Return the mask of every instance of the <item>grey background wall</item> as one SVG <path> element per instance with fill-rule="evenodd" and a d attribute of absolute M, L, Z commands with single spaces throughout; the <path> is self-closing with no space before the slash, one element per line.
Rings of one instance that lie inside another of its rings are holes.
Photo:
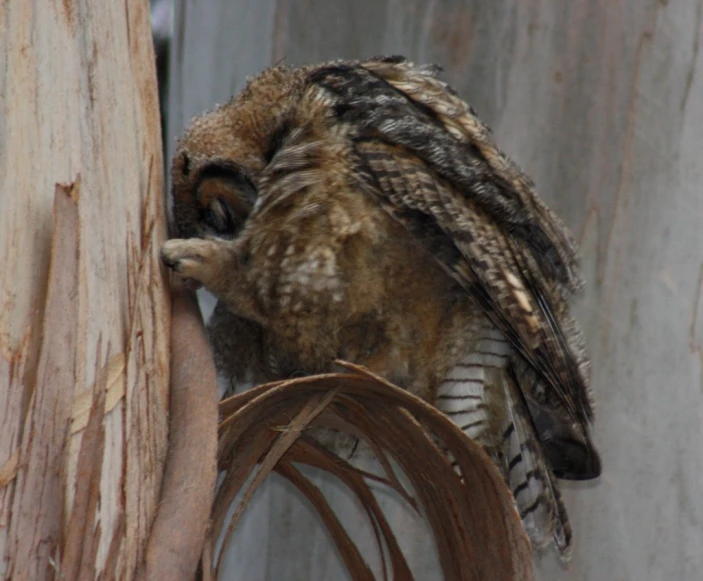
<path fill-rule="evenodd" d="M 597 407 L 595 436 L 603 455 L 604 473 L 599 482 L 564 486 L 576 538 L 572 565 L 566 570 L 548 553 L 537 560 L 538 578 L 548 580 L 703 580 L 703 238 L 703 58 L 698 58 L 702 36 L 703 1 L 619 0 L 596 2 L 585 0 L 430 0 L 284 0 L 181 2 L 177 5 L 171 60 L 169 148 L 192 116 L 226 100 L 243 86 L 245 78 L 282 59 L 297 64 L 386 53 L 403 54 L 418 62 L 440 62 L 447 78 L 493 128 L 499 144 L 533 177 L 543 197 L 565 219 L 581 242 L 587 285 L 576 309 L 590 340 Z M 229 570 L 240 579 L 338 579 L 342 570 L 324 532 L 302 501 L 278 482 L 270 482 L 258 497 L 228 558 Z M 389 498 L 388 510 L 404 532 L 404 543 L 420 579 L 433 578 L 438 568 L 422 525 Z M 347 524 L 369 548 L 374 545 L 346 494 L 330 483 L 327 487 Z"/>

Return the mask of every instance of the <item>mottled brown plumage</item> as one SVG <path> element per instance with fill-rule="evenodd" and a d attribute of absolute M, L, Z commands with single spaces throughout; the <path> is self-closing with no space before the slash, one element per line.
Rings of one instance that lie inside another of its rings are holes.
<path fill-rule="evenodd" d="M 531 539 L 540 547 L 553 538 L 562 555 L 568 556 L 571 531 L 554 477 L 585 480 L 600 474 L 600 463 L 588 433 L 593 411 L 588 391 L 587 362 L 581 332 L 568 313 L 567 296 L 580 286 L 574 245 L 562 223 L 537 196 L 529 179 L 498 149 L 473 111 L 428 67 L 415 67 L 398 56 L 358 62 L 337 62 L 299 69 L 275 67 L 254 78 L 237 98 L 194 121 L 179 144 L 172 170 L 175 224 L 180 238 L 164 244 L 163 259 L 176 271 L 205 285 L 219 300 L 210 328 L 220 370 L 240 383 L 327 371 L 336 357 L 362 364 L 438 406 L 488 450 L 505 476 Z"/>

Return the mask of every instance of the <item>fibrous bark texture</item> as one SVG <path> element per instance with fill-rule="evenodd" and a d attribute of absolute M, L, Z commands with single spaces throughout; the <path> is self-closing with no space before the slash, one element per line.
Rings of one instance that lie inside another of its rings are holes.
<path fill-rule="evenodd" d="M 154 61 L 147 0 L 129 0 L 120 4 L 70 0 L 42 2 L 5 2 L 0 9 L 0 326 L 0 575 L 9 579 L 131 579 L 142 561 L 160 490 L 167 436 L 169 304 L 157 252 L 165 235 L 161 146 Z"/>

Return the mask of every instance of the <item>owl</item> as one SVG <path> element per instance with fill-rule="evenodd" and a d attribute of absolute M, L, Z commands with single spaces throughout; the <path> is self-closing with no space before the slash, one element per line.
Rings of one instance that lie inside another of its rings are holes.
<path fill-rule="evenodd" d="M 173 219 L 178 237 L 164 244 L 161 256 L 168 267 L 212 292 L 219 299 L 210 326 L 218 368 L 237 382 L 259 382 L 332 370 L 336 358 L 360 364 L 437 406 L 487 451 L 503 474 L 527 532 L 536 548 L 553 542 L 563 557 L 570 555 L 571 531 L 556 479 L 592 479 L 600 475 L 600 459 L 589 434 L 593 416 L 583 335 L 568 310 L 568 298 L 581 284 L 574 244 L 563 224 L 535 193 L 532 182 L 497 148 L 488 129 L 431 66 L 417 67 L 401 57 L 381 57 L 362 61 L 340 61 L 300 68 L 274 67 L 251 79 L 244 90 L 229 102 L 195 119 L 180 141 L 172 163 Z"/>

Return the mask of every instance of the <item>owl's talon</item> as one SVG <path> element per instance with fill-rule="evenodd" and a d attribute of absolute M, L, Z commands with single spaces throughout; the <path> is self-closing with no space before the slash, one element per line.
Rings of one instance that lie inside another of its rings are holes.
<path fill-rule="evenodd" d="M 164 265 L 170 269 L 175 271 L 177 266 L 178 262 L 174 260 L 169 257 L 162 251 L 160 256 L 161 260 L 164 264 Z"/>
<path fill-rule="evenodd" d="M 183 278 L 189 288 L 196 289 L 203 285 L 208 286 L 213 283 L 222 264 L 228 257 L 227 252 L 223 252 L 223 242 L 198 238 L 190 239 L 172 239 L 164 243 L 161 252 L 161 259 L 166 266 Z"/>

